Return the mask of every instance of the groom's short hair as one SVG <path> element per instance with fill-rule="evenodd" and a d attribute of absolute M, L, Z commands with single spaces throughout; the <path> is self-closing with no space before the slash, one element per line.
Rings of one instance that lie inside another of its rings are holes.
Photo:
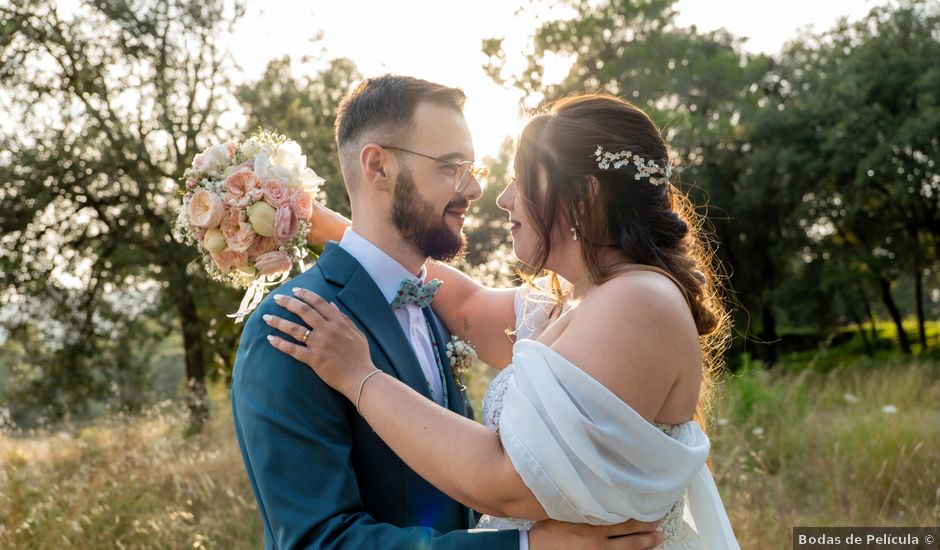
<path fill-rule="evenodd" d="M 357 185 L 358 174 L 347 170 L 347 163 L 358 162 L 358 155 L 362 145 L 362 138 L 367 137 L 389 145 L 398 144 L 411 128 L 416 107 L 423 100 L 450 107 L 462 112 L 466 97 L 462 90 L 412 77 L 386 74 L 378 77 L 365 79 L 341 101 L 336 119 L 335 134 L 344 175 L 348 188 Z"/>

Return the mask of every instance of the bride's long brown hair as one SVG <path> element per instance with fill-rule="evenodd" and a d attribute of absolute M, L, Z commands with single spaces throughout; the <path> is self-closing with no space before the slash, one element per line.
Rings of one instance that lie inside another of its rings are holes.
<path fill-rule="evenodd" d="M 695 417 L 704 427 L 714 385 L 714 377 L 723 364 L 723 354 L 730 340 L 730 317 L 724 302 L 721 271 L 702 216 L 697 213 L 687 195 L 671 184 L 653 185 L 647 177 L 636 178 L 636 167 L 629 163 L 619 168 L 600 168 L 594 154 L 599 145 L 609 152 L 630 151 L 665 168 L 669 160 L 667 144 L 653 121 L 639 108 L 617 97 L 600 94 L 588 94 L 569 97 L 558 101 L 528 122 L 518 141 L 515 159 L 518 200 L 524 201 L 538 238 L 536 257 L 524 268 L 527 279 L 543 271 L 552 246 L 551 233 L 558 223 L 567 234 L 568 226 L 575 226 L 582 257 L 593 283 L 600 284 L 614 277 L 630 264 L 643 264 L 660 268 L 674 277 L 687 299 L 696 325 L 703 354 L 702 387 Z M 602 261 L 603 252 L 619 248 L 626 260 L 614 263 Z M 536 188 L 540 167 L 548 178 L 547 192 L 540 194 Z M 558 299 L 564 299 L 557 277 L 552 273 L 552 287 Z"/>

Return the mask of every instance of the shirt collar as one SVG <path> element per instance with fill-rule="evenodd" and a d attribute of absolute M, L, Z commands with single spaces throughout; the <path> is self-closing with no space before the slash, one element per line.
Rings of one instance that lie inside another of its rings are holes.
<path fill-rule="evenodd" d="M 400 288 L 402 280 L 407 280 L 421 285 L 426 277 L 426 268 L 423 264 L 417 277 L 377 246 L 349 228 L 345 232 L 340 242 L 339 246 L 359 262 L 375 283 L 390 305 Z"/>

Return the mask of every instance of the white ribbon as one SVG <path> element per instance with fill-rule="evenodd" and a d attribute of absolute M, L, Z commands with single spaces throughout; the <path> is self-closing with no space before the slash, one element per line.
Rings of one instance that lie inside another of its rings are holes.
<path fill-rule="evenodd" d="M 232 314 L 228 314 L 227 317 L 234 318 L 236 324 L 243 322 L 244 318 L 250 314 L 261 302 L 270 287 L 277 286 L 284 283 L 289 277 L 289 271 L 285 271 L 278 275 L 277 274 L 269 276 L 261 275 L 249 285 L 239 307 L 238 311 Z"/>

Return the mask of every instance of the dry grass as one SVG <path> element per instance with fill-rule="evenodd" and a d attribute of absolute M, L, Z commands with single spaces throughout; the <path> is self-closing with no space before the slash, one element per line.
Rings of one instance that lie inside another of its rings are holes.
<path fill-rule="evenodd" d="M 940 521 L 940 364 L 887 365 L 878 363 L 820 374 L 811 372 L 778 376 L 754 369 L 724 382 L 715 419 L 725 419 L 712 426 L 714 471 L 742 548 L 788 548 L 791 528 L 797 525 L 937 525 Z M 168 404 L 136 417 L 113 416 L 89 426 L 39 434 L 0 435 L 0 548 L 260 548 L 261 526 L 237 449 L 225 389 L 213 388 L 213 419 L 203 435 L 184 438 L 184 417 Z M 490 373 L 476 371 L 469 383 L 477 401 Z M 895 413 L 882 412 L 887 404 L 897 408 Z"/>
<path fill-rule="evenodd" d="M 724 383 L 714 426 L 712 430 L 714 471 L 733 525 L 743 548 L 788 548 L 793 526 L 927 526 L 940 524 L 940 364 L 862 365 L 825 374 L 806 371 L 797 375 L 774 376 L 762 371 L 749 371 Z"/>
<path fill-rule="evenodd" d="M 118 415 L 84 428 L 66 428 L 56 433 L 20 435 L 16 437 L 0 435 L 0 548 L 257 548 L 262 546 L 261 526 L 236 443 L 224 390 L 215 390 L 213 419 L 203 435 L 183 437 L 186 425 L 182 413 L 166 404 L 140 416 L 127 418 Z"/>

